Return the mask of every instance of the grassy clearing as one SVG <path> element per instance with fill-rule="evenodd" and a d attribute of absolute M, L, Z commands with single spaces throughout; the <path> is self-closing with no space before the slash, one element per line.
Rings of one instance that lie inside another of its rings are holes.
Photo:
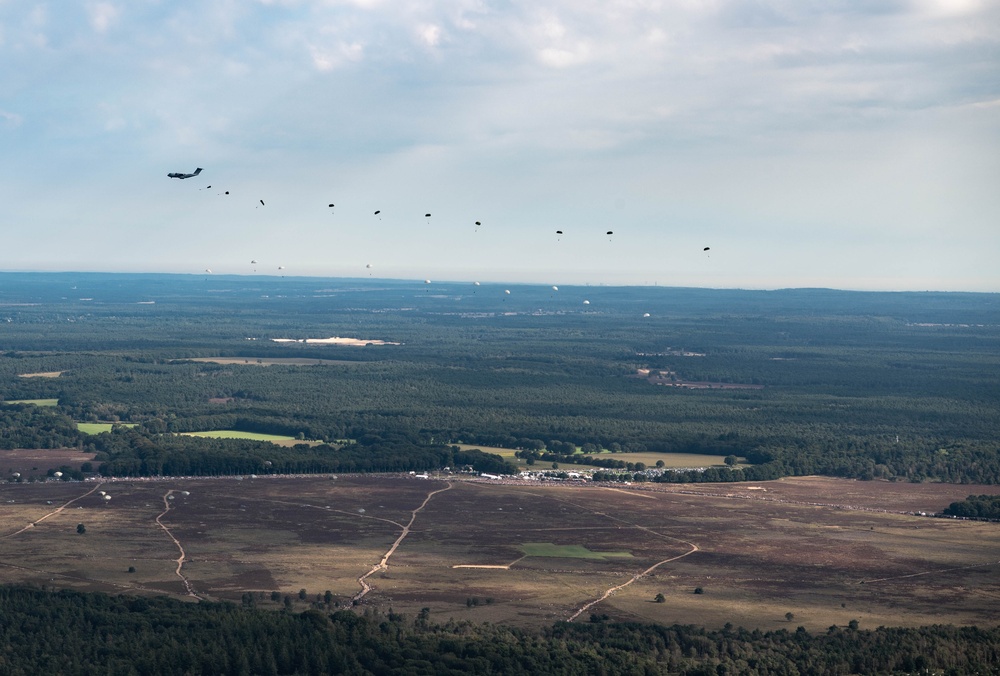
<path fill-rule="evenodd" d="M 58 399 L 23 399 L 21 400 L 8 400 L 2 403 L 11 404 L 30 404 L 45 407 L 54 407 L 58 405 Z"/>
<path fill-rule="evenodd" d="M 620 453 L 613 454 L 606 452 L 596 456 L 605 459 L 614 459 L 633 463 L 640 462 L 644 463 L 649 467 L 655 467 L 658 460 L 663 462 L 665 468 L 692 468 L 718 466 L 725 466 L 724 456 L 680 453 L 658 453 L 654 452 Z M 522 470 L 529 469 L 525 462 L 514 455 L 516 451 L 512 449 L 464 444 L 458 444 L 461 450 L 478 449 L 484 452 L 496 454 L 515 464 Z M 575 469 L 602 469 L 594 466 L 561 463 L 560 468 L 567 471 Z M 548 469 L 548 464 L 544 462 L 539 462 L 529 468 L 536 470 L 543 470 Z M 739 458 L 741 463 L 745 459 Z"/>
<path fill-rule="evenodd" d="M 126 427 L 136 427 L 135 423 L 77 423 L 78 430 L 86 434 L 96 435 L 105 432 L 110 432 L 115 425 L 118 425 Z"/>
<path fill-rule="evenodd" d="M 632 554 L 624 551 L 614 552 L 594 552 L 581 545 L 558 545 L 548 542 L 529 542 L 520 545 L 526 556 L 537 557 L 578 558 L 591 559 L 622 558 L 631 558 Z"/>
<path fill-rule="evenodd" d="M 193 432 L 186 432 L 181 434 L 189 436 L 212 438 L 243 439 L 277 442 L 297 441 L 293 436 L 246 432 L 235 430 L 211 430 L 213 431 Z"/>

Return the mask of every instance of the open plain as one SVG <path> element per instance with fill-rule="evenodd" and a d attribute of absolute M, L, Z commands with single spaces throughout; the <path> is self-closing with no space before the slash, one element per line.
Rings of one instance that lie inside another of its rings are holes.
<path fill-rule="evenodd" d="M 623 620 L 776 628 L 801 625 L 816 631 L 857 618 L 863 625 L 992 624 L 1000 620 L 1000 524 L 922 517 L 911 512 L 936 511 L 972 493 L 998 493 L 1000 487 L 873 482 L 807 477 L 751 485 L 729 484 L 620 486 L 494 483 L 447 477 L 429 480 L 402 476 L 287 477 L 134 480 L 0 484 L 0 580 L 66 588 L 238 601 L 249 591 L 265 606 L 275 591 L 302 606 L 329 590 L 340 605 L 373 605 L 413 614 L 426 607 L 436 617 L 537 625 L 597 614 Z"/>

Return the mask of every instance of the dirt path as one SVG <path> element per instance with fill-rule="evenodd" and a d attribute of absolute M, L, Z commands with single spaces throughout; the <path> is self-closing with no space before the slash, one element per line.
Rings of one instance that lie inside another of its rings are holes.
<path fill-rule="evenodd" d="M 407 525 L 403 527 L 402 532 L 390 548 L 382 558 L 380 562 L 373 567 L 368 573 L 358 578 L 358 582 L 362 588 L 352 599 L 356 602 L 360 601 L 373 587 L 367 583 L 367 578 L 379 571 L 387 569 L 388 560 L 409 533 L 418 513 L 427 505 L 432 497 L 437 494 L 452 489 L 453 485 L 449 480 L 447 487 L 435 490 L 429 493 L 420 506 L 415 509 L 411 512 L 411 518 Z"/>
<path fill-rule="evenodd" d="M 876 579 L 861 580 L 860 584 L 867 584 L 904 579 L 928 575 L 935 575 L 960 570 L 964 570 L 992 566 L 1000 563 L 1000 561 L 997 561 L 951 568 L 927 571 L 897 576 L 888 577 Z"/>
<path fill-rule="evenodd" d="M 528 556 L 526 555 L 518 558 L 508 564 L 457 564 L 452 566 L 453 569 L 462 568 L 489 569 L 496 569 L 509 570 L 514 565 Z"/>
<path fill-rule="evenodd" d="M 589 510 L 592 514 L 606 518 L 646 532 L 656 537 L 682 543 L 691 548 L 686 552 L 658 562 L 643 571 L 635 574 L 626 582 L 608 589 L 601 597 L 589 602 L 574 612 L 567 620 L 571 622 L 584 612 L 606 599 L 618 591 L 628 586 L 657 569 L 661 565 L 684 558 L 700 550 L 698 546 L 692 542 L 660 533 L 650 528 L 633 523 L 604 512 Z M 568 500 L 560 500 L 581 509 L 587 509 L 586 507 Z"/>
<path fill-rule="evenodd" d="M 92 489 L 81 495 L 68 501 L 51 512 L 48 513 L 35 521 L 30 523 L 21 529 L 7 535 L 0 537 L 0 539 L 10 538 L 26 531 L 45 520 L 60 513 L 72 504 L 77 501 L 92 494 L 101 487 L 104 483 L 97 483 Z"/>
<path fill-rule="evenodd" d="M 636 574 L 626 582 L 609 589 L 599 598 L 586 604 L 580 608 L 566 620 L 571 622 L 593 606 L 605 600 L 616 592 L 626 587 L 650 573 L 663 564 L 678 560 L 699 551 L 698 547 L 692 543 L 688 542 L 687 544 L 693 547 L 689 551 L 674 557 L 666 559 L 657 563 L 643 571 Z"/>
<path fill-rule="evenodd" d="M 182 571 L 186 556 L 183 546 L 166 525 L 162 523 L 161 518 L 165 516 L 171 509 L 169 498 L 172 493 L 176 492 L 175 489 L 170 489 L 163 495 L 164 511 L 155 518 L 155 522 L 162 528 L 174 543 L 178 549 L 180 554 L 176 561 L 177 565 L 175 573 L 182 581 L 187 592 L 187 595 L 201 600 L 205 600 L 195 593 L 191 584 Z"/>

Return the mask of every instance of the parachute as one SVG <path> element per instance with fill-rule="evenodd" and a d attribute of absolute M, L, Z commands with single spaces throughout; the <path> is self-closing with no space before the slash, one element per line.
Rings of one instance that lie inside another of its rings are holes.
<path fill-rule="evenodd" d="M 476 286 L 480 286 L 480 282 L 476 281 L 472 283 L 474 284 L 472 285 Z"/>
<path fill-rule="evenodd" d="M 585 305 L 589 305 L 590 303 L 590 301 L 588 300 L 584 300 L 583 303 Z"/>
<path fill-rule="evenodd" d="M 558 286 L 553 285 L 552 287 L 551 287 L 553 291 L 558 291 Z"/>
<path fill-rule="evenodd" d="M 511 293 L 511 291 L 509 289 L 504 291 L 505 295 L 510 295 Z"/>
<path fill-rule="evenodd" d="M 650 317 L 650 313 L 644 313 L 643 316 L 644 318 L 648 318 Z"/>

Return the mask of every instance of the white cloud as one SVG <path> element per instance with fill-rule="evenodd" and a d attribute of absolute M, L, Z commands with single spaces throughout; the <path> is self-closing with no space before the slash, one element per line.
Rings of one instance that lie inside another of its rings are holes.
<path fill-rule="evenodd" d="M 17 114 L 2 110 L 0 110 L 0 120 L 4 120 L 5 126 L 12 127 L 17 127 L 23 122 L 23 118 Z"/>
<path fill-rule="evenodd" d="M 442 31 L 439 25 L 432 24 L 422 24 L 417 27 L 417 34 L 421 42 L 428 47 L 437 47 L 441 43 L 442 37 Z"/>
<path fill-rule="evenodd" d="M 94 30 L 99 33 L 104 33 L 117 21 L 119 14 L 119 10 L 113 5 L 107 2 L 89 3 L 87 9 L 91 25 Z"/>

